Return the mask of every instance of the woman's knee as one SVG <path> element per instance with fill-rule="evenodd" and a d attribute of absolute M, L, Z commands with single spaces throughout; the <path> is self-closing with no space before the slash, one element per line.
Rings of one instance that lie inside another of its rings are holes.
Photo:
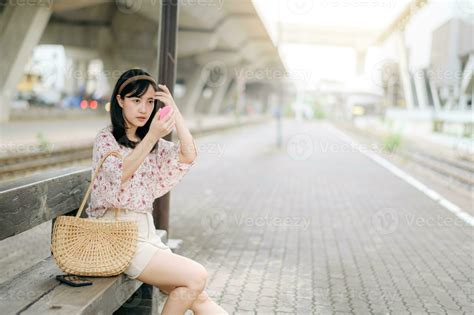
<path fill-rule="evenodd" d="M 188 288 L 195 292 L 201 293 L 204 290 L 207 283 L 208 277 L 208 273 L 204 266 L 200 265 L 202 264 L 197 264 L 193 271 L 188 284 Z"/>
<path fill-rule="evenodd" d="M 168 298 L 172 300 L 189 301 L 193 301 L 196 299 L 197 293 L 193 292 L 187 287 L 176 287 L 169 293 Z"/>
<path fill-rule="evenodd" d="M 203 290 L 197 297 L 195 301 L 194 300 L 194 305 L 196 305 L 204 303 L 208 301 L 209 300 L 209 296 L 206 291 Z"/>
<path fill-rule="evenodd" d="M 187 300 L 205 300 L 203 293 L 205 293 L 204 289 L 207 281 L 207 271 L 202 267 L 200 267 L 195 270 L 189 278 L 185 286 L 179 286 L 175 288 L 169 293 L 169 297 L 174 299 Z M 207 297 L 207 293 L 205 296 Z"/>
<path fill-rule="evenodd" d="M 184 287 L 189 291 L 194 292 L 194 294 L 198 294 L 203 291 L 206 285 L 208 277 L 208 272 L 200 263 L 185 257 L 173 254 L 158 252 L 153 257 L 153 259 L 138 278 L 141 281 L 159 287 L 166 286 L 170 289 L 177 287 Z"/>

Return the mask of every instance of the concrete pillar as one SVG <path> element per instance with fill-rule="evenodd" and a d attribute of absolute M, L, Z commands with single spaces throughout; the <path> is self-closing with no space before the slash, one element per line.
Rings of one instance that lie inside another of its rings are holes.
<path fill-rule="evenodd" d="M 1 58 L 0 67 L 0 122 L 6 122 L 9 120 L 10 102 L 12 98 L 17 84 L 21 79 L 24 73 L 24 68 L 31 55 L 34 48 L 38 43 L 47 24 L 52 12 L 46 5 L 22 5 L 9 7 L 8 21 L 1 22 L 4 27 L 0 36 L 0 54 Z"/>
<path fill-rule="evenodd" d="M 230 73 L 231 72 L 228 72 L 220 85 L 214 88 L 214 92 L 210 102 L 209 110 L 209 114 L 212 115 L 218 115 L 222 107 L 223 102 L 229 87 L 232 81 L 232 77 Z"/>
<path fill-rule="evenodd" d="M 74 95 L 76 92 L 76 82 L 75 78 L 76 60 L 73 58 L 68 58 L 66 53 L 67 61 L 67 69 L 64 80 L 64 87 L 63 92 L 68 95 Z"/>
<path fill-rule="evenodd" d="M 400 74 L 403 88 L 406 105 L 406 109 L 413 109 L 415 106 L 415 99 L 409 71 L 408 62 L 408 56 L 406 47 L 403 36 L 404 36 L 403 31 L 398 31 L 395 33 L 397 44 L 398 54 L 399 58 Z"/>
<path fill-rule="evenodd" d="M 151 74 L 156 80 L 158 77 L 157 57 L 152 60 L 145 56 L 140 61 L 140 58 L 136 58 L 130 59 L 130 56 L 133 56 L 133 52 L 129 51 L 117 44 L 117 36 L 120 36 L 119 31 L 116 36 L 112 30 L 104 29 L 99 29 L 98 55 L 102 62 L 104 75 L 107 80 L 110 89 L 109 93 L 111 94 L 119 77 L 126 71 L 133 68 L 141 68 Z"/>
<path fill-rule="evenodd" d="M 111 94 L 118 79 L 121 73 L 121 69 L 119 69 L 118 65 L 115 61 L 115 59 L 113 55 L 108 54 L 104 53 L 100 53 L 100 58 L 103 64 L 103 71 L 110 89 L 109 93 Z"/>
<path fill-rule="evenodd" d="M 245 93 L 246 85 L 246 81 L 245 76 L 239 75 L 236 78 L 236 102 L 235 113 L 239 116 L 240 116 L 245 108 L 246 102 L 246 97 Z"/>
<path fill-rule="evenodd" d="M 89 60 L 79 59 L 77 62 L 77 71 L 75 75 L 75 79 L 77 83 L 77 88 L 79 92 L 84 93 L 86 90 L 88 78 L 88 76 Z"/>
<path fill-rule="evenodd" d="M 208 79 L 210 72 L 205 66 L 198 66 L 191 76 L 186 82 L 186 92 L 183 98 L 182 105 L 183 103 L 184 112 L 187 117 L 191 117 L 195 114 L 196 106 L 202 93 L 202 91 Z"/>
<path fill-rule="evenodd" d="M 433 100 L 435 110 L 437 111 L 441 110 L 441 104 L 437 87 L 436 86 L 433 79 L 432 78 L 428 78 L 428 79 L 430 90 Z"/>
<path fill-rule="evenodd" d="M 228 110 L 229 104 L 231 104 L 230 106 L 235 109 L 235 108 L 237 104 L 237 83 L 235 77 L 230 83 L 229 89 L 228 90 L 225 94 L 225 96 L 222 103 L 220 107 L 220 111 L 224 110 L 226 114 L 227 113 L 231 111 Z"/>
<path fill-rule="evenodd" d="M 254 100 L 253 102 L 256 113 L 261 114 L 265 113 L 267 110 L 269 99 L 270 89 L 270 85 L 262 82 L 263 83 L 258 83 L 255 85 L 254 94 Z"/>
<path fill-rule="evenodd" d="M 453 73 L 458 73 L 462 71 L 461 65 L 461 61 L 459 56 L 460 38 L 460 34 L 461 20 L 454 20 L 450 25 L 450 35 L 451 35 L 446 43 L 447 55 L 447 59 L 450 71 L 452 69 Z M 457 76 L 453 76 L 453 80 L 447 84 L 448 97 L 445 103 L 446 110 L 450 110 L 455 109 L 459 102 L 461 82 L 461 78 Z"/>
<path fill-rule="evenodd" d="M 462 110 L 466 110 L 468 106 L 468 100 L 474 92 L 474 54 L 471 53 L 469 56 L 462 74 L 460 94 L 459 107 Z"/>
<path fill-rule="evenodd" d="M 109 94 L 111 94 L 116 83 L 120 75 L 120 69 L 117 69 L 116 54 L 117 56 L 117 48 L 114 39 L 114 33 L 109 29 L 101 29 L 98 35 L 99 39 L 98 54 L 102 62 L 104 75 L 106 79 L 109 86 Z"/>
<path fill-rule="evenodd" d="M 414 80 L 416 92 L 417 97 L 419 106 L 422 109 L 427 109 L 429 105 L 426 80 L 425 73 L 423 69 L 420 69 L 415 72 Z"/>
<path fill-rule="evenodd" d="M 457 103 L 458 98 L 458 94 L 455 86 L 444 86 L 442 90 L 443 94 L 441 95 L 445 96 L 443 98 L 445 101 L 443 108 L 448 111 L 454 109 Z"/>
<path fill-rule="evenodd" d="M 264 114 L 269 112 L 271 96 L 272 92 L 272 88 L 270 86 L 265 90 L 264 97 L 263 106 L 261 114 Z"/>
<path fill-rule="evenodd" d="M 112 52 L 100 51 L 99 55 L 103 65 L 103 72 L 109 86 L 109 94 L 112 93 L 116 83 L 119 78 L 125 71 L 136 67 L 136 65 L 132 63 L 122 59 L 118 57 L 116 52 Z"/>
<path fill-rule="evenodd" d="M 69 56 L 68 64 L 68 68 L 66 72 L 65 78 L 64 92 L 70 95 L 76 95 L 80 93 L 84 92 L 87 87 L 88 79 L 88 72 L 90 60 L 85 57 L 79 58 L 77 56 Z M 67 49 L 66 51 L 66 56 L 68 56 Z"/>
<path fill-rule="evenodd" d="M 396 79 L 392 76 L 391 75 L 388 79 L 387 84 L 387 91 L 386 95 L 387 103 L 388 104 L 387 107 L 396 107 L 397 99 L 397 90 L 399 89 L 396 89 L 397 85 L 396 86 L 397 82 Z"/>

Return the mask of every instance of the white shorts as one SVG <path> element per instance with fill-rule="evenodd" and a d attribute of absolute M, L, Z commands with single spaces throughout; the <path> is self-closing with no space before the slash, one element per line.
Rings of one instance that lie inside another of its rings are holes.
<path fill-rule="evenodd" d="M 138 221 L 138 239 L 136 251 L 129 266 L 124 272 L 129 278 L 134 279 L 140 275 L 150 261 L 152 257 L 157 251 L 162 250 L 172 252 L 168 246 L 162 242 L 160 238 L 156 233 L 156 228 L 153 221 L 153 217 L 151 213 L 151 209 L 147 211 L 142 210 L 136 211 L 128 209 L 128 214 L 125 210 L 121 210 L 118 216 L 117 220 L 134 220 Z M 115 210 L 110 209 L 101 217 L 97 218 L 100 219 L 115 220 Z"/>

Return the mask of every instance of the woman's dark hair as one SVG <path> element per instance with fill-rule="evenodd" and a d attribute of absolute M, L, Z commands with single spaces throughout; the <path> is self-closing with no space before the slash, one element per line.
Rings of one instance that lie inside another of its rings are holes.
<path fill-rule="evenodd" d="M 110 112 L 112 127 L 112 133 L 118 143 L 127 147 L 134 148 L 139 143 L 130 140 L 126 134 L 126 128 L 122 109 L 119 104 L 116 97 L 119 89 L 123 82 L 132 77 L 139 75 L 150 75 L 146 71 L 139 69 L 130 69 L 123 73 L 117 81 L 112 94 L 110 102 Z M 147 90 L 150 85 L 157 91 L 159 90 L 155 83 L 147 80 L 137 80 L 129 83 L 124 87 L 120 94 L 121 98 L 124 99 L 125 95 L 128 97 L 141 97 Z M 138 127 L 136 133 L 139 138 L 143 139 L 147 133 L 148 133 L 152 118 L 158 109 L 157 107 L 158 101 L 155 99 L 153 111 L 149 119 L 144 126 Z M 152 150 L 156 149 L 157 144 L 155 144 Z"/>

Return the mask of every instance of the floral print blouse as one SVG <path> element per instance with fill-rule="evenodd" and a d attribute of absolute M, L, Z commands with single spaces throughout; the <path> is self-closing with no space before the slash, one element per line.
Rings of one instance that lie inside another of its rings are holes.
<path fill-rule="evenodd" d="M 150 152 L 134 174 L 128 180 L 121 184 L 121 180 L 123 172 L 123 160 L 113 155 L 109 155 L 102 165 L 93 183 L 90 202 L 85 211 L 89 217 L 97 218 L 105 214 L 106 210 L 110 208 L 117 208 L 131 210 L 152 211 L 153 201 L 171 190 L 184 176 L 195 162 L 196 158 L 189 164 L 179 161 L 180 142 L 176 143 L 160 138 L 156 149 Z M 96 170 L 98 163 L 107 152 L 118 151 L 124 158 L 134 150 L 117 143 L 112 133 L 112 126 L 110 125 L 99 131 L 95 138 L 93 146 L 92 173 Z"/>

